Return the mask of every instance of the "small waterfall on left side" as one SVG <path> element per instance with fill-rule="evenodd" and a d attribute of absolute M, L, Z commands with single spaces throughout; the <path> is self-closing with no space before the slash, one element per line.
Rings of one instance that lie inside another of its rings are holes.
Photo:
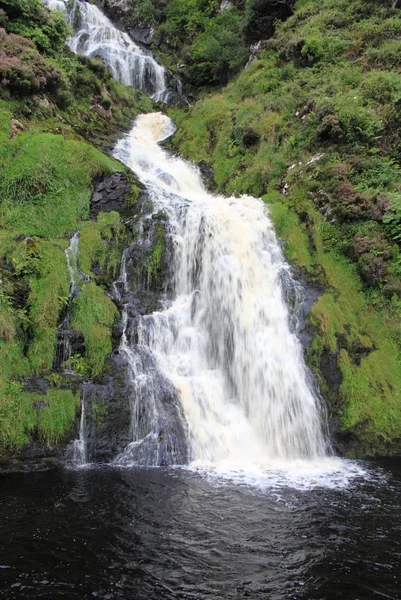
<path fill-rule="evenodd" d="M 72 338 L 73 332 L 71 328 L 71 308 L 72 302 L 79 290 L 79 281 L 84 278 L 89 278 L 80 272 L 78 267 L 79 253 L 79 232 L 75 232 L 71 238 L 69 246 L 65 251 L 67 267 L 70 279 L 70 290 L 65 309 L 65 314 L 63 319 L 56 332 L 57 338 L 57 343 L 55 363 L 55 368 L 67 372 L 71 372 Z"/>
<path fill-rule="evenodd" d="M 70 288 L 69 295 L 66 306 L 64 319 L 57 329 L 57 345 L 55 367 L 67 374 L 74 374 L 71 363 L 73 331 L 71 327 L 71 309 L 73 301 L 79 292 L 81 280 L 89 280 L 89 277 L 80 271 L 79 266 L 79 240 L 80 232 L 75 232 L 71 238 L 69 246 L 65 251 L 67 268 L 70 279 Z M 85 410 L 85 389 L 82 394 L 79 438 L 73 442 L 72 446 L 73 456 L 72 461 L 74 465 L 82 465 L 87 463 L 86 437 Z"/>
<path fill-rule="evenodd" d="M 87 448 L 87 439 L 86 420 L 85 397 L 85 389 L 82 393 L 81 410 L 80 426 L 79 433 L 79 438 L 75 440 L 72 445 L 72 461 L 75 466 L 80 466 L 84 465 L 88 463 Z"/>

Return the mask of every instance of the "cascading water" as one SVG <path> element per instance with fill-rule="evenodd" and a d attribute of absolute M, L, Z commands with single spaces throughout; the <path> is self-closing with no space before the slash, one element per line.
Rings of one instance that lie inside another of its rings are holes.
<path fill-rule="evenodd" d="M 196 169 L 178 158 L 170 157 L 157 143 L 172 134 L 174 128 L 170 119 L 159 113 L 139 116 L 131 133 L 117 145 L 114 155 L 132 169 L 146 185 L 156 211 L 163 211 L 168 217 L 168 233 L 173 245 L 171 272 L 173 293 L 170 301 L 166 300 L 164 309 L 137 319 L 135 343 L 129 343 L 124 332 L 121 347 L 123 352 L 129 352 L 133 379 L 141 378 L 140 356 L 145 348 L 153 360 L 153 371 L 157 368 L 178 392 L 184 416 L 182 427 L 186 432 L 190 460 L 199 465 L 211 464 L 271 466 L 272 462 L 303 458 L 312 459 L 324 457 L 328 451 L 319 413 L 318 403 L 308 384 L 308 374 L 303 362 L 300 344 L 290 328 L 288 311 L 283 297 L 282 280 L 289 270 L 284 260 L 265 207 L 261 201 L 250 197 L 228 198 L 213 196 L 206 191 Z M 138 400 L 133 393 L 133 412 L 146 412 L 146 404 L 154 404 L 151 391 L 145 389 Z M 128 449 L 116 461 L 123 464 L 136 461 Z M 135 446 L 147 438 L 143 431 Z M 154 417 L 158 409 L 153 405 L 150 410 Z M 152 387 L 148 379 L 147 389 Z"/>
<path fill-rule="evenodd" d="M 75 466 L 81 466 L 87 464 L 87 442 L 86 421 L 85 398 L 85 391 L 83 394 L 81 405 L 81 413 L 79 434 L 79 438 L 74 441 L 72 445 L 72 461 Z"/>
<path fill-rule="evenodd" d="M 70 279 L 70 287 L 69 296 L 66 304 L 65 315 L 57 330 L 57 348 L 55 365 L 56 369 L 61 367 L 66 370 L 70 370 L 70 363 L 72 348 L 71 341 L 72 333 L 70 321 L 71 305 L 74 298 L 77 294 L 79 290 L 79 282 L 83 279 L 89 279 L 89 277 L 81 272 L 78 267 L 79 255 L 79 232 L 75 232 L 71 238 L 69 246 L 65 251 L 67 268 Z"/>
<path fill-rule="evenodd" d="M 124 253 L 120 277 L 115 285 L 114 296 L 122 308 L 123 333 L 119 354 L 125 357 L 129 372 L 132 441 L 114 462 L 121 465 L 148 465 L 191 464 L 199 467 L 212 466 L 217 470 L 263 471 L 263 476 L 278 469 L 306 476 L 343 472 L 344 462 L 329 457 L 330 449 L 325 436 L 317 400 L 312 390 L 299 343 L 284 300 L 285 284 L 292 281 L 288 266 L 284 260 L 266 209 L 261 201 L 250 197 L 234 198 L 215 197 L 206 192 L 196 169 L 177 158 L 169 157 L 157 144 L 174 133 L 174 126 L 168 118 L 159 113 L 139 117 L 130 135 L 120 140 L 114 155 L 131 168 L 146 185 L 156 213 L 162 211 L 168 218 L 168 234 L 172 257 L 169 298 L 164 299 L 161 310 L 144 316 L 137 312 L 134 293 L 127 280 L 127 261 L 134 261 L 132 247 Z M 163 68 L 136 46 L 127 35 L 117 30 L 96 6 L 79 0 L 67 4 L 64 0 L 42 0 L 51 8 L 66 8 L 75 33 L 69 41 L 72 51 L 102 58 L 118 81 L 143 89 L 157 100 L 168 100 Z M 80 425 L 85 424 L 85 409 L 83 405 Z M 138 242 L 149 246 L 151 239 L 143 239 Z M 75 451 L 82 447 L 80 434 Z"/>
<path fill-rule="evenodd" d="M 156 101 L 167 101 L 170 93 L 166 86 L 165 69 L 161 66 L 148 54 L 135 44 L 127 34 L 117 29 L 96 5 L 80 0 L 74 0 L 70 5 L 67 1 L 59 0 L 42 0 L 51 10 L 67 10 L 68 20 L 74 31 L 73 36 L 68 40 L 68 44 L 72 51 L 89 57 L 101 59 L 110 70 L 114 78 L 123 84 L 144 91 Z"/>
<path fill-rule="evenodd" d="M 79 266 L 79 242 L 80 232 L 75 232 L 71 238 L 69 246 L 65 251 L 67 267 L 70 279 L 70 289 L 64 318 L 57 330 L 57 348 L 55 366 L 57 368 L 62 368 L 65 373 L 73 373 L 71 366 L 72 344 L 73 331 L 71 328 L 71 307 L 74 299 L 79 292 L 81 280 L 89 280 L 89 277 L 80 271 Z M 81 413 L 79 439 L 75 440 L 72 445 L 73 464 L 78 465 L 87 464 L 86 438 L 85 413 L 85 395 L 83 395 L 81 405 Z"/>
<path fill-rule="evenodd" d="M 56 10 L 64 12 L 66 9 L 67 0 L 42 0 L 43 3 L 51 10 Z"/>

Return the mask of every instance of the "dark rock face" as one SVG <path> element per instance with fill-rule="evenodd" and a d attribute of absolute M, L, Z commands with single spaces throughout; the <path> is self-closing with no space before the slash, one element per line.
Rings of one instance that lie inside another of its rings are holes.
<path fill-rule="evenodd" d="M 176 390 L 168 380 L 159 372 L 154 359 L 148 351 L 137 350 L 135 359 L 143 362 L 144 372 L 149 372 L 150 390 L 138 390 L 132 380 L 133 374 L 130 369 L 128 355 L 123 351 L 117 352 L 112 358 L 110 364 L 110 375 L 104 384 L 87 384 L 83 389 L 85 406 L 88 460 L 92 462 L 110 462 L 119 457 L 118 464 L 156 465 L 163 466 L 186 463 L 188 459 L 187 452 L 186 436 L 180 416 L 180 405 Z M 157 409 L 154 413 L 153 403 L 148 403 L 147 394 L 154 396 Z M 131 406 L 135 406 L 135 419 Z M 123 458 L 118 456 L 125 450 Z"/>
<path fill-rule="evenodd" d="M 338 352 L 334 353 L 331 353 L 327 351 L 324 351 L 321 358 L 320 369 L 323 376 L 326 381 L 330 391 L 333 392 L 337 392 L 339 389 L 343 379 L 342 374 L 338 366 Z"/>
<path fill-rule="evenodd" d="M 116 211 L 125 216 L 133 211 L 133 204 L 128 200 L 132 192 L 132 177 L 121 173 L 116 173 L 105 177 L 95 183 L 95 188 L 90 201 L 90 215 L 93 219 L 101 212 L 107 212 Z"/>
<path fill-rule="evenodd" d="M 148 45 L 152 43 L 153 37 L 153 32 L 152 28 L 148 27 L 134 27 L 128 29 L 128 33 L 133 40 L 141 44 Z"/>
<path fill-rule="evenodd" d="M 87 449 L 89 462 L 110 462 L 117 454 L 121 452 L 131 440 L 131 417 L 129 401 L 129 389 L 126 370 L 126 365 L 117 354 L 111 357 L 108 370 L 109 374 L 102 377 L 102 383 L 87 382 L 81 386 L 81 399 L 85 404 L 85 427 L 87 434 Z M 71 446 L 66 451 L 66 460 L 71 459 Z M 77 418 L 77 431 L 79 428 L 79 418 Z"/>
<path fill-rule="evenodd" d="M 216 191 L 216 183 L 214 177 L 214 169 L 208 164 L 204 161 L 202 161 L 197 164 L 201 173 L 204 185 L 208 190 L 212 192 Z"/>

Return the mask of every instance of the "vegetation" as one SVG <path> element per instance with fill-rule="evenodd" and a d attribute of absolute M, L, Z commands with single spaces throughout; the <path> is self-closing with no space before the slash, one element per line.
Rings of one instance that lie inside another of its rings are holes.
<path fill-rule="evenodd" d="M 362 455 L 397 451 L 401 444 L 401 279 L 400 256 L 401 222 L 400 119 L 399 108 L 401 92 L 397 50 L 401 33 L 401 12 L 384 2 L 355 0 L 298 0 L 293 7 L 294 15 L 278 26 L 273 37 L 263 42 L 257 55 L 245 70 L 220 93 L 205 94 L 188 113 L 174 109 L 172 114 L 180 125 L 173 144 L 185 155 L 196 162 L 205 162 L 213 167 L 217 189 L 230 194 L 250 194 L 264 197 L 279 235 L 285 239 L 287 257 L 303 270 L 308 281 L 319 285 L 324 291 L 312 310 L 310 326 L 314 336 L 308 359 L 330 404 L 331 415 L 347 438 L 349 454 Z"/>

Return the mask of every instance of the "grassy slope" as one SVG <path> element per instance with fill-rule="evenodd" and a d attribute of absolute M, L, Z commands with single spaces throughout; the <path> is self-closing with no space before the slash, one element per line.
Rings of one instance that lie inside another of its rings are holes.
<path fill-rule="evenodd" d="M 98 149 L 110 147 L 118 130 L 127 126 L 137 113 L 151 109 L 151 102 L 145 97 L 115 83 L 101 63 L 74 57 L 62 43 L 68 31 L 62 17 L 44 9 L 39 1 L 0 2 L 0 22 L 4 27 L 0 46 L 3 83 L 0 98 L 0 451 L 17 449 L 34 437 L 50 445 L 59 442 L 74 420 L 78 399 L 71 390 L 59 389 L 60 377 L 51 373 L 55 353 L 56 331 L 69 291 L 69 282 L 64 251 L 73 232 L 82 229 L 80 269 L 92 276 L 91 282 L 85 284 L 73 307 L 73 326 L 84 334 L 86 349 L 85 356 L 76 358 L 77 368 L 83 375 L 98 375 L 111 348 L 111 328 L 119 312 L 104 292 L 92 266 L 99 265 L 111 275 L 117 267 L 118 258 L 108 246 L 120 230 L 118 213 L 99 215 L 97 221 L 89 221 L 89 202 L 94 178 L 125 169 L 122 165 L 109 158 Z M 44 395 L 25 392 L 23 379 L 33 375 L 45 377 L 55 386 Z"/>
<path fill-rule="evenodd" d="M 288 258 L 303 269 L 309 279 L 324 286 L 325 291 L 313 308 L 310 320 L 315 332 L 308 357 L 342 431 L 353 434 L 348 453 L 361 455 L 391 452 L 400 449 L 401 427 L 401 283 L 401 265 L 399 243 L 401 236 L 401 139 L 400 135 L 401 103 L 401 11 L 384 7 L 378 0 L 298 0 L 294 15 L 278 27 L 274 38 L 265 42 L 256 59 L 231 83 L 219 93 L 204 95 L 189 112 L 175 111 L 172 115 L 180 126 L 174 142 L 183 154 L 196 162 L 204 161 L 213 166 L 218 188 L 226 193 L 262 195 L 269 207 L 279 235 L 285 239 Z M 338 367 L 342 381 L 339 389 L 330 388 L 321 371 L 328 359 Z"/>

